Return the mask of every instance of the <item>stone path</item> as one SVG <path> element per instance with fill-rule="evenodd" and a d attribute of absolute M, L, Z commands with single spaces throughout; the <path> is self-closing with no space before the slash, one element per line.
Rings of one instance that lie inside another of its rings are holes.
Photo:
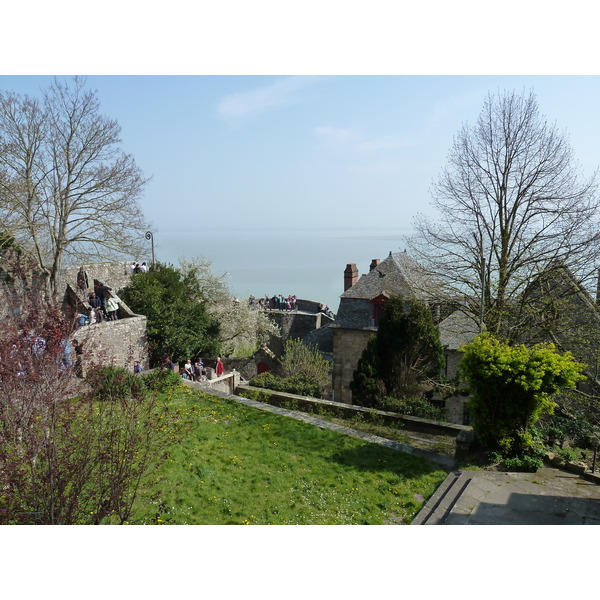
<path fill-rule="evenodd" d="M 569 472 L 544 466 L 535 473 L 510 473 L 486 471 L 468 471 L 451 473 L 413 520 L 412 525 L 567 525 L 600 524 L 600 486 Z"/>

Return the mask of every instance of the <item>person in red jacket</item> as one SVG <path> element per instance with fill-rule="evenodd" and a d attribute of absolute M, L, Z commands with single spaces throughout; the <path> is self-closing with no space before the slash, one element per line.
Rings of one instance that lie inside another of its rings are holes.
<path fill-rule="evenodd" d="M 218 357 L 216 362 L 215 369 L 217 377 L 223 375 L 224 371 L 224 365 L 220 357 Z"/>

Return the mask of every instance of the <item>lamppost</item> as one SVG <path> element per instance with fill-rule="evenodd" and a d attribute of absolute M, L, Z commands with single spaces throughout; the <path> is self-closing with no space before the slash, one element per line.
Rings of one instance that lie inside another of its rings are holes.
<path fill-rule="evenodd" d="M 149 240 L 151 240 L 152 254 L 152 267 L 154 267 L 155 260 L 154 247 L 154 241 L 152 232 L 148 231 L 145 234 L 145 238 Z"/>

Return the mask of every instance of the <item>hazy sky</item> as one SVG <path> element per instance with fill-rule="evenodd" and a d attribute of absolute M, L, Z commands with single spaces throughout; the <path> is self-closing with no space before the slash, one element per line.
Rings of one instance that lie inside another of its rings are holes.
<path fill-rule="evenodd" d="M 103 112 L 122 125 L 122 148 L 133 155 L 146 176 L 151 177 L 141 207 L 159 233 L 223 227 L 255 230 L 319 228 L 361 229 L 378 227 L 406 229 L 418 211 L 429 211 L 429 186 L 442 168 L 454 136 L 464 122 L 475 122 L 488 91 L 534 89 L 542 114 L 568 132 L 576 156 L 587 175 L 598 166 L 600 76 L 252 76 L 90 76 L 87 85 L 98 91 Z M 50 76 L 0 76 L 0 89 L 35 94 L 53 80 Z"/>

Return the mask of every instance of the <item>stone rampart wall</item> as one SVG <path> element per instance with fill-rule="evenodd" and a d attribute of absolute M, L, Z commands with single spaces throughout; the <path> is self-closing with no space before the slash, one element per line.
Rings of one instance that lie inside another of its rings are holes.
<path fill-rule="evenodd" d="M 116 262 L 112 263 L 103 263 L 79 265 L 66 268 L 61 271 L 59 280 L 62 288 L 70 284 L 77 290 L 77 274 L 81 266 L 83 266 L 88 278 L 89 286 L 89 291 L 93 291 L 94 279 L 105 283 L 115 291 L 117 292 L 130 283 L 130 266 L 131 262 Z"/>
<path fill-rule="evenodd" d="M 317 329 L 321 328 L 323 324 L 331 322 L 331 320 L 321 313 L 311 314 L 292 312 L 271 311 L 266 313 L 269 319 L 275 323 L 280 328 L 281 334 L 280 339 L 272 335 L 268 344 L 269 348 L 278 356 L 283 355 L 284 345 L 287 340 L 299 338 L 304 339 L 308 334 Z"/>
<path fill-rule="evenodd" d="M 146 316 L 134 316 L 116 321 L 109 321 L 80 327 L 75 332 L 72 337 L 82 343 L 84 350 L 83 361 L 84 367 L 91 362 L 107 365 L 117 366 L 132 369 L 134 361 L 139 361 L 143 369 L 149 369 L 148 346 L 146 332 Z"/>

